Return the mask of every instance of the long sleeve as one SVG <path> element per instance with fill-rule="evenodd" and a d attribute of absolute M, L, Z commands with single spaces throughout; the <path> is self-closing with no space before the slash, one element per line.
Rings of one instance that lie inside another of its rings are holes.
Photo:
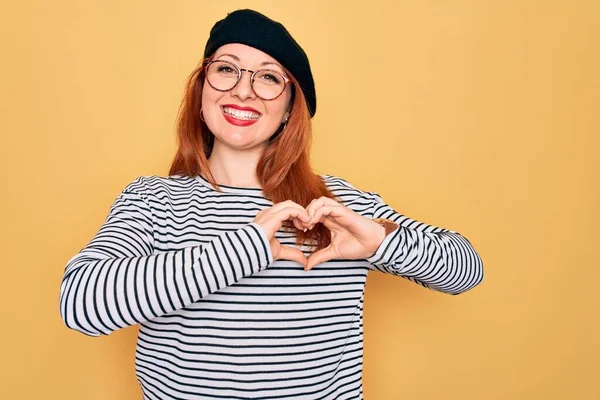
<path fill-rule="evenodd" d="M 267 268 L 273 261 L 267 237 L 258 225 L 251 223 L 236 231 L 225 232 L 206 244 L 154 254 L 154 218 L 150 204 L 146 198 L 136 190 L 139 180 L 127 186 L 115 201 L 105 222 L 89 244 L 67 262 L 62 281 L 59 302 L 61 316 L 68 327 L 92 336 L 107 334 L 118 329 L 158 317 L 188 305 L 247 276 Z"/>
<path fill-rule="evenodd" d="M 430 289 L 450 294 L 457 294 L 462 293 L 478 285 L 483 280 L 483 263 L 481 258 L 468 240 L 457 232 L 425 224 L 401 215 L 384 202 L 378 194 L 371 192 L 366 192 L 367 197 L 373 202 L 370 212 L 374 218 L 385 218 L 393 221 L 400 226 L 385 238 L 373 256 L 368 259 L 374 269 L 403 277 Z"/>

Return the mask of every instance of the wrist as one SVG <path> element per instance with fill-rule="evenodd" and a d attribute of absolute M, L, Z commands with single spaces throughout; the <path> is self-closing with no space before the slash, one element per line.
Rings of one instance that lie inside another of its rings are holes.
<path fill-rule="evenodd" d="M 387 237 L 387 236 L 398 228 L 398 224 L 388 219 L 382 218 L 373 218 L 375 219 L 371 219 L 378 224 L 383 228 L 384 236 L 383 238 Z"/>
<path fill-rule="evenodd" d="M 395 230 L 398 226 L 397 224 L 390 220 L 385 219 L 381 218 L 375 218 L 371 220 L 376 223 L 378 227 L 376 231 L 376 238 L 374 238 L 374 244 L 372 249 L 371 254 L 375 254 L 377 250 L 381 245 L 388 235 Z"/>

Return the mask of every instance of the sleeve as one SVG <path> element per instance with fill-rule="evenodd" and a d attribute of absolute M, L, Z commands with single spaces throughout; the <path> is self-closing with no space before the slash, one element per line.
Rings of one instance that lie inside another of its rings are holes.
<path fill-rule="evenodd" d="M 450 230 L 425 224 L 401 215 L 383 201 L 377 193 L 365 192 L 372 204 L 370 212 L 373 218 L 385 218 L 393 221 L 400 226 L 385 238 L 373 255 L 367 259 L 374 269 L 403 277 L 430 289 L 454 295 L 465 292 L 479 284 L 483 278 L 483 266 L 482 259 L 467 239 L 458 233 Z"/>
<path fill-rule="evenodd" d="M 253 222 L 238 230 L 224 233 L 206 244 L 154 254 L 153 215 L 149 202 L 139 189 L 142 177 L 127 186 L 111 205 L 108 217 L 90 243 L 67 262 L 60 289 L 59 308 L 64 323 L 70 328 L 91 336 L 106 335 L 118 329 L 158 317 L 184 307 L 245 277 L 267 268 L 273 261 L 268 239 L 260 227 Z"/>

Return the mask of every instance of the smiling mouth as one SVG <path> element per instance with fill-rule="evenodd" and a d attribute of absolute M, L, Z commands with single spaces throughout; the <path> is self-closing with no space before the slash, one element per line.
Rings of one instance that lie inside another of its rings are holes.
<path fill-rule="evenodd" d="M 234 108 L 228 107 L 222 107 L 223 113 L 233 118 L 240 120 L 251 121 L 255 121 L 260 118 L 261 114 L 255 112 L 243 110 L 239 110 Z"/>

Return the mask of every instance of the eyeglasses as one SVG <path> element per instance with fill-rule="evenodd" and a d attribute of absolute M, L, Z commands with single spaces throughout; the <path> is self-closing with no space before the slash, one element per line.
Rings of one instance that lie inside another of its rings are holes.
<path fill-rule="evenodd" d="M 246 71 L 252 74 L 250 80 L 253 92 L 260 98 L 264 100 L 273 100 L 279 97 L 284 91 L 287 85 L 291 80 L 278 71 L 268 69 L 250 70 L 241 68 L 230 62 L 222 60 L 214 60 L 208 62 L 204 65 L 207 80 L 211 87 L 218 91 L 228 91 L 234 88 L 239 82 L 242 76 L 242 72 Z"/>

